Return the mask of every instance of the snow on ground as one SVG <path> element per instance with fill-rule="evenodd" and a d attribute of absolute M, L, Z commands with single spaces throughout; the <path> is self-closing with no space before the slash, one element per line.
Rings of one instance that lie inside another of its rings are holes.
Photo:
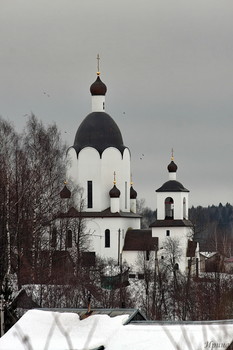
<path fill-rule="evenodd" d="M 37 310 L 29 310 L 0 340 L 0 350 L 87 350 L 96 348 L 102 345 L 108 350 L 150 350 L 154 349 L 179 350 L 194 350 L 217 349 L 226 350 L 233 339 L 233 320 L 225 321 L 218 321 L 206 323 L 195 322 L 183 323 L 143 323 L 124 325 L 122 324 L 128 319 L 128 315 L 117 316 L 112 318 L 106 315 L 93 315 L 81 321 L 76 313 L 65 313 Z"/>
<path fill-rule="evenodd" d="M 92 349 L 106 343 L 106 339 L 112 336 L 115 331 L 128 319 L 128 315 L 119 316 L 112 318 L 106 315 L 94 315 L 81 321 L 80 320 L 78 315 L 74 313 L 64 313 L 36 310 L 29 310 L 0 340 L 0 350 L 61 350 Z"/>

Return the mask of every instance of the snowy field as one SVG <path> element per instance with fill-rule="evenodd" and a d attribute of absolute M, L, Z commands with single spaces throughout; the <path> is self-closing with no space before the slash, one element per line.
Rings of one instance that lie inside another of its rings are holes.
<path fill-rule="evenodd" d="M 76 313 L 64 313 L 36 310 L 30 310 L 0 339 L 0 350 L 82 350 L 95 349 L 103 345 L 106 350 L 150 350 L 154 349 L 179 350 L 192 350 L 217 349 L 226 350 L 233 339 L 233 321 L 228 321 L 202 324 L 198 323 L 180 324 L 135 324 L 123 325 L 128 318 L 128 315 L 118 316 L 112 318 L 106 315 L 94 315 L 81 321 Z"/>

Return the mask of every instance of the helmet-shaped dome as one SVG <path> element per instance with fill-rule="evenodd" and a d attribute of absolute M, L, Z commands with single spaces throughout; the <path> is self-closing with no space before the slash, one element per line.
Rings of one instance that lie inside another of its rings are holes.
<path fill-rule="evenodd" d="M 105 95 L 107 91 L 107 87 L 106 86 L 101 80 L 99 76 L 97 76 L 97 78 L 95 82 L 90 86 L 90 91 L 92 96 L 97 95 Z"/>
<path fill-rule="evenodd" d="M 77 131 L 74 142 L 74 147 L 77 153 L 82 149 L 86 147 L 92 147 L 96 149 L 101 155 L 104 150 L 109 147 L 114 147 L 118 149 L 122 154 L 125 148 L 120 130 L 114 120 L 107 113 L 103 112 L 92 112 L 86 117 L 80 125 Z"/>

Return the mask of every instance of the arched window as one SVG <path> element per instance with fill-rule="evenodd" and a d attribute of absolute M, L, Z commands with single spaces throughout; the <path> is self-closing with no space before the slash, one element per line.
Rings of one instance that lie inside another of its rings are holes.
<path fill-rule="evenodd" d="M 187 219 L 186 212 L 186 199 L 184 196 L 183 201 L 183 219 Z"/>
<path fill-rule="evenodd" d="M 52 229 L 51 242 L 51 246 L 52 248 L 56 248 L 57 242 L 57 229 L 55 227 Z"/>
<path fill-rule="evenodd" d="M 66 248 L 72 248 L 72 230 L 69 229 L 66 233 Z"/>
<path fill-rule="evenodd" d="M 169 219 L 174 219 L 174 202 L 172 198 L 171 197 L 167 197 L 165 200 L 165 219 L 171 220 Z"/>
<path fill-rule="evenodd" d="M 105 247 L 108 248 L 110 247 L 110 231 L 111 230 L 107 229 L 105 231 Z"/>

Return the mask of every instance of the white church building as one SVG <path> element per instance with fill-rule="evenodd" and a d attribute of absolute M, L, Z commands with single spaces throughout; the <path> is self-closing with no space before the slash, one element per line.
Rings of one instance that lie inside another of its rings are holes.
<path fill-rule="evenodd" d="M 107 90 L 106 85 L 101 81 L 99 72 L 97 72 L 97 78 L 90 88 L 92 103 L 92 111 L 83 120 L 76 133 L 73 145 L 67 151 L 69 162 L 68 177 L 72 182 L 83 189 L 84 206 L 81 213 L 73 207 L 72 218 L 80 216 L 85 217 L 91 240 L 89 250 L 104 258 L 112 258 L 118 261 L 125 261 L 132 266 L 136 265 L 139 251 L 148 252 L 153 251 L 158 259 L 163 259 L 165 254 L 164 243 L 167 239 L 179 239 L 182 255 L 176 266 L 182 271 L 186 271 L 191 254 L 195 258 L 195 249 L 190 249 L 192 225 L 188 218 L 188 198 L 189 192 L 176 178 L 177 166 L 172 159 L 168 167 L 169 179 L 157 191 L 157 220 L 146 230 L 140 228 L 141 217 L 136 210 L 136 203 L 137 193 L 132 186 L 131 177 L 131 156 L 130 151 L 124 144 L 120 129 L 110 115 L 105 112 L 105 97 Z M 65 187 L 62 192 L 62 198 L 66 197 L 65 192 L 69 193 Z M 65 212 L 62 217 L 67 217 Z"/>

